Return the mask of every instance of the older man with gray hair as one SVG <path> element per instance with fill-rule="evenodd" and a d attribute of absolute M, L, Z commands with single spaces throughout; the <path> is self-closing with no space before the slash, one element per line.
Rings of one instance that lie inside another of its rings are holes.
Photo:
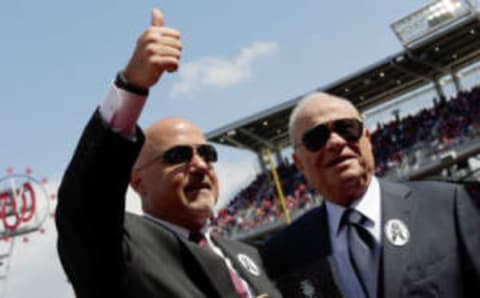
<path fill-rule="evenodd" d="M 294 150 L 293 159 L 297 167 L 325 200 L 325 204 L 311 211 L 267 241 L 262 251 L 262 256 L 270 274 L 286 297 L 467 297 L 480 290 L 480 237 L 480 203 L 469 196 L 460 185 L 435 182 L 417 182 L 395 183 L 374 177 L 374 160 L 370 135 L 359 112 L 349 100 L 328 94 L 316 92 L 302 99 L 291 114 L 289 126 L 291 140 Z"/>

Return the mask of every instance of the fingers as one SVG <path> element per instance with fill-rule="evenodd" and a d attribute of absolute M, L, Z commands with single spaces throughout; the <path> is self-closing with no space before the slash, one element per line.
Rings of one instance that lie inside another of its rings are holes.
<path fill-rule="evenodd" d="M 180 58 L 180 54 L 182 47 L 180 40 L 180 33 L 172 28 L 164 27 L 165 23 L 164 17 L 162 11 L 156 8 L 153 8 L 151 14 L 151 25 L 139 39 L 138 43 L 143 44 L 149 56 L 155 59 L 150 59 L 150 61 L 157 61 L 157 67 L 161 67 L 158 61 L 166 60 L 171 62 L 172 58 L 177 59 L 177 65 L 174 67 L 170 66 L 164 70 L 170 71 L 178 69 L 178 61 Z"/>
<path fill-rule="evenodd" d="M 148 54 L 152 56 L 171 57 L 173 58 L 180 59 L 180 57 L 181 53 L 179 49 L 172 47 L 164 46 L 160 44 L 157 44 L 153 43 L 148 45 L 146 51 L 147 49 Z"/>
<path fill-rule="evenodd" d="M 138 38 L 135 50 L 124 72 L 125 77 L 133 84 L 146 89 L 155 84 L 159 79 L 164 71 L 171 72 L 176 71 L 179 65 L 182 48 L 182 44 L 180 40 L 180 33 L 172 28 L 165 27 L 165 22 L 163 14 L 159 9 L 153 8 L 151 14 L 151 23 L 147 30 Z"/>
<path fill-rule="evenodd" d="M 159 69 L 164 69 L 169 72 L 172 72 L 178 69 L 179 62 L 181 53 L 179 49 L 172 47 L 168 47 L 157 44 L 150 44 L 147 49 L 149 53 L 150 59 L 150 63 L 155 66 Z"/>
<path fill-rule="evenodd" d="M 139 39 L 139 43 L 156 43 L 175 48 L 179 50 L 183 49 L 180 40 L 180 33 L 172 29 L 166 28 L 150 27 Z"/>
<path fill-rule="evenodd" d="M 182 44 L 179 38 L 180 34 L 179 32 L 169 28 L 161 27 L 150 27 L 140 39 L 139 43 L 144 45 L 146 53 L 157 69 L 172 72 L 178 69 L 179 61 L 181 56 Z"/>
<path fill-rule="evenodd" d="M 152 56 L 149 61 L 151 65 L 155 66 L 157 70 L 165 70 L 168 72 L 173 72 L 177 70 L 179 65 L 179 63 L 178 59 L 173 57 L 159 56 Z"/>

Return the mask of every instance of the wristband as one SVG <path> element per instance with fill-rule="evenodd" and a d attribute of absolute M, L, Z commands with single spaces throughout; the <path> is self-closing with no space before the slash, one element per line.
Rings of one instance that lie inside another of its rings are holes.
<path fill-rule="evenodd" d="M 114 84 L 119 88 L 135 94 L 138 95 L 144 96 L 148 96 L 149 92 L 149 89 L 146 89 L 136 86 L 128 81 L 125 76 L 123 72 L 124 71 L 119 71 L 117 74 Z"/>

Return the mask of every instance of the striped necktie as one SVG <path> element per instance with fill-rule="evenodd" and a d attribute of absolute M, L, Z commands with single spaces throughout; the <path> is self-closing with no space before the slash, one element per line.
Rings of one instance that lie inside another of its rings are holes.
<path fill-rule="evenodd" d="M 237 294 L 239 298 L 247 298 L 249 297 L 248 292 L 242 281 L 238 275 L 235 271 L 228 268 L 229 273 Z M 192 231 L 194 232 L 190 232 L 188 239 L 193 242 L 197 243 L 200 247 L 204 248 L 208 248 L 208 243 L 205 237 L 202 233 L 197 231 Z"/>

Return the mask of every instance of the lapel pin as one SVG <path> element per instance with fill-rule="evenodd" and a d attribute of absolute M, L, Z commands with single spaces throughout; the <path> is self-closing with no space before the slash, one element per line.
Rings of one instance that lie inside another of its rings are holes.
<path fill-rule="evenodd" d="M 384 227 L 384 230 L 386 237 L 391 244 L 395 246 L 402 246 L 409 242 L 410 234 L 408 229 L 404 222 L 398 219 L 392 219 L 388 220 Z"/>
<path fill-rule="evenodd" d="M 311 298 L 315 297 L 315 289 L 313 285 L 309 279 L 301 281 L 300 286 L 302 293 L 305 296 L 303 297 Z"/>
<path fill-rule="evenodd" d="M 260 275 L 260 271 L 258 267 L 252 259 L 248 256 L 244 254 L 239 254 L 238 253 L 237 258 L 240 263 L 247 271 L 256 276 L 258 276 Z"/>

